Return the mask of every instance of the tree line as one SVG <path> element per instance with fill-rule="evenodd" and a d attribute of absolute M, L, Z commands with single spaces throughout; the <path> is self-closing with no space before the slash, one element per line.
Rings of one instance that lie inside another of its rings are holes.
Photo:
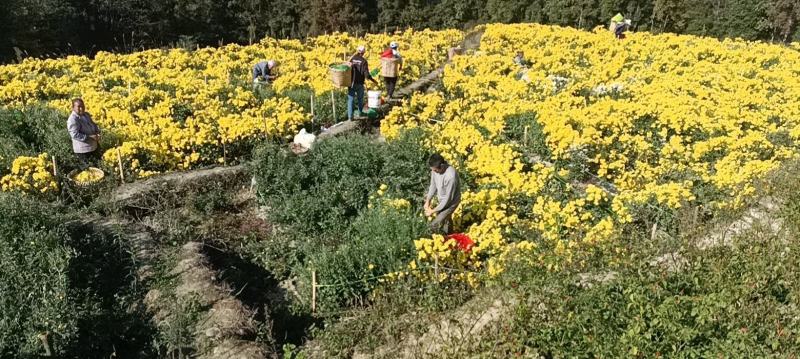
<path fill-rule="evenodd" d="M 336 31 L 346 31 L 355 33 L 393 31 L 408 28 L 468 28 L 479 23 L 502 22 L 532 22 L 561 25 L 587 29 L 606 24 L 613 15 L 619 12 L 632 19 L 634 31 L 669 32 L 781 42 L 800 40 L 800 1 L 794 0 L 1 0 L 0 5 L 0 61 L 7 62 L 27 56 L 62 56 L 68 54 L 92 54 L 98 50 L 127 51 L 164 46 L 216 45 L 222 43 L 252 43 L 266 36 L 281 38 L 300 38 Z"/>

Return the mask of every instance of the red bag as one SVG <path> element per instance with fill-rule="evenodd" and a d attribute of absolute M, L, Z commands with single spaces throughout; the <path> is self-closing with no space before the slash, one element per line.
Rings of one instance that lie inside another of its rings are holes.
<path fill-rule="evenodd" d="M 381 58 L 393 58 L 393 53 L 391 48 L 387 48 L 381 55 Z"/>
<path fill-rule="evenodd" d="M 469 253 L 474 245 L 474 241 L 470 237 L 465 234 L 461 233 L 452 234 L 445 238 L 454 240 L 457 244 L 459 248 L 466 253 Z"/>

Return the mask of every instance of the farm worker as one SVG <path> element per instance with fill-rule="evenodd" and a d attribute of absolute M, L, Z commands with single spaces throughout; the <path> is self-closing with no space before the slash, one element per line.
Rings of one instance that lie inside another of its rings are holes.
<path fill-rule="evenodd" d="M 619 13 L 612 18 L 609 26 L 609 30 L 613 32 L 616 38 L 621 39 L 625 38 L 624 33 L 630 27 L 631 23 L 631 19 L 624 19 L 623 15 Z"/>
<path fill-rule="evenodd" d="M 357 47 L 357 53 L 352 56 L 350 60 L 352 71 L 352 75 L 351 84 L 348 88 L 347 114 L 349 120 L 353 120 L 353 106 L 355 101 L 358 104 L 356 116 L 360 117 L 363 106 L 363 99 L 365 90 L 364 85 L 367 78 L 375 84 L 378 82 L 370 74 L 367 60 L 363 56 L 366 50 L 365 46 L 362 45 Z"/>
<path fill-rule="evenodd" d="M 399 76 L 399 72 L 402 68 L 402 57 L 399 52 L 399 44 L 393 41 L 390 44 L 389 48 L 382 53 L 381 58 L 384 59 L 396 59 L 398 66 L 397 73 Z M 387 91 L 387 97 L 392 98 L 398 80 L 398 76 L 390 77 L 384 76 L 384 80 Z"/>
<path fill-rule="evenodd" d="M 254 65 L 252 73 L 254 83 L 258 83 L 263 80 L 268 83 L 275 79 L 277 77 L 272 72 L 277 65 L 276 60 L 270 60 L 268 61 L 261 61 Z"/>
<path fill-rule="evenodd" d="M 616 29 L 615 30 L 615 35 L 617 39 L 624 39 L 625 37 L 624 32 L 626 32 L 629 28 L 631 24 L 631 20 L 629 19 L 625 19 L 623 23 L 617 25 Z"/>
<path fill-rule="evenodd" d="M 526 67 L 527 66 L 527 62 L 524 57 L 524 53 L 521 51 L 517 51 L 517 52 L 513 60 L 513 62 L 517 65 L 522 67 Z"/>
<path fill-rule="evenodd" d="M 97 162 L 98 157 L 98 146 L 100 135 L 100 129 L 94 122 L 89 114 L 85 110 L 85 106 L 84 101 L 80 98 L 76 98 L 72 100 L 72 111 L 67 120 L 67 126 L 72 142 L 73 151 L 78 159 L 80 165 L 80 169 L 84 170 Z"/>
<path fill-rule="evenodd" d="M 445 234 L 449 234 L 452 229 L 452 215 L 460 203 L 461 199 L 460 186 L 458 175 L 455 169 L 447 163 L 440 154 L 434 154 L 429 157 L 428 164 L 431 170 L 431 180 L 429 188 L 425 197 L 424 210 L 427 217 L 436 216 L 430 224 L 431 230 L 436 233 Z M 436 207 L 431 208 L 431 200 L 435 195 L 438 201 Z"/>

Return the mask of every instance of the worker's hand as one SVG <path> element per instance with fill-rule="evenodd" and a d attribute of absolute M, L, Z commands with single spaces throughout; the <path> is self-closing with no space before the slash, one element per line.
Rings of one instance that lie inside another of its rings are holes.
<path fill-rule="evenodd" d="M 426 217 L 430 217 L 434 215 L 436 213 L 431 209 L 426 207 L 425 212 Z"/>

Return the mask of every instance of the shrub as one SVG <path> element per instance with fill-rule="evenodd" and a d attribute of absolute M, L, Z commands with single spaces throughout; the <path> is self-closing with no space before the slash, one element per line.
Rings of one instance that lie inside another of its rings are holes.
<path fill-rule="evenodd" d="M 54 109 L 38 105 L 34 105 L 21 109 L 0 109 L 0 123 L 4 124 L 0 130 L 0 172 L 7 170 L 16 157 L 37 155 L 44 152 L 56 157 L 61 172 L 65 174 L 78 167 L 78 162 L 72 150 L 71 140 L 67 128 L 67 116 Z M 108 132 L 104 132 L 100 150 L 101 152 L 115 142 L 115 134 Z"/>
<path fill-rule="evenodd" d="M 401 198 L 418 199 L 424 194 L 427 170 L 424 160 L 428 153 L 418 145 L 418 134 L 411 133 L 390 144 L 372 143 L 367 137 L 358 135 L 331 139 L 320 142 L 314 150 L 304 156 L 296 156 L 285 151 L 280 146 L 273 144 L 263 145 L 256 150 L 253 170 L 257 179 L 259 199 L 270 208 L 269 215 L 275 223 L 290 226 L 302 233 L 319 236 L 321 232 L 340 233 L 348 228 L 349 221 L 356 217 L 367 204 L 368 196 L 382 184 L 387 184 L 390 191 Z"/>
<path fill-rule="evenodd" d="M 303 156 L 296 156 L 274 144 L 266 144 L 256 150 L 253 171 L 257 179 L 259 200 L 267 207 L 270 220 L 283 229 L 273 238 L 248 245 L 251 256 L 278 275 L 288 275 L 287 271 L 299 276 L 306 286 L 310 280 L 310 267 L 314 267 L 325 282 L 341 286 L 321 289 L 321 304 L 327 310 L 362 298 L 376 281 L 363 279 L 398 269 L 408 261 L 413 252 L 412 242 L 426 231 L 425 221 L 419 214 L 420 203 L 429 178 L 426 163 L 427 151 L 419 146 L 421 131 L 404 133 L 400 139 L 387 144 L 373 142 L 367 137 L 359 135 L 330 139 L 318 143 L 314 150 Z M 405 203 L 403 208 L 384 207 L 381 200 L 389 198 Z M 383 198 L 377 199 L 373 196 L 382 187 Z"/>
<path fill-rule="evenodd" d="M 13 195 L 0 195 L 0 269 L 0 342 L 0 357 L 11 357 L 18 355 L 26 356 L 40 353 L 42 346 L 37 336 L 49 330 L 53 335 L 51 342 L 57 345 L 54 349 L 57 355 L 65 353 L 63 344 L 76 339 L 79 316 L 73 309 L 76 304 L 69 295 L 68 269 L 77 253 L 66 245 L 69 239 L 66 231 L 48 212 L 35 202 Z"/>
<path fill-rule="evenodd" d="M 379 180 L 376 175 L 380 172 L 381 159 L 376 147 L 363 137 L 349 137 L 320 143 L 315 150 L 306 156 L 300 157 L 286 152 L 278 145 L 263 146 L 256 154 L 256 173 L 258 184 L 258 193 L 261 200 L 268 206 L 271 219 L 277 223 L 296 226 L 298 230 L 308 234 L 345 229 L 349 219 L 355 217 L 360 209 L 364 207 L 370 191 L 377 187 Z"/>
<path fill-rule="evenodd" d="M 415 254 L 412 240 L 424 234 L 427 228 L 424 218 L 417 213 L 416 217 L 409 209 L 399 209 L 383 205 L 377 205 L 362 213 L 352 224 L 341 246 L 329 248 L 321 247 L 314 243 L 308 243 L 305 252 L 310 254 L 307 266 L 316 269 L 318 283 L 326 285 L 318 290 L 320 310 L 334 310 L 341 305 L 350 304 L 364 298 L 378 282 L 378 277 L 403 267 Z M 310 276 L 305 266 L 298 270 L 306 273 L 305 279 L 310 280 Z"/>
<path fill-rule="evenodd" d="M 143 314 L 130 305 L 140 293 L 131 285 L 131 278 L 125 275 L 135 271 L 129 254 L 115 236 L 96 232 L 87 227 L 66 225 L 56 209 L 21 195 L 0 194 L 0 357 L 35 357 L 45 352 L 38 336 L 47 332 L 53 354 L 58 357 L 83 357 L 111 354 L 114 350 L 145 353 L 149 344 L 150 331 Z"/>
<path fill-rule="evenodd" d="M 75 163 L 72 151 L 70 138 L 66 126 L 66 118 L 56 110 L 38 106 L 33 106 L 22 109 L 0 110 L 0 123 L 4 124 L 0 131 L 0 168 L 5 169 L 10 168 L 12 160 L 17 157 L 23 155 L 33 155 L 42 152 L 47 152 L 52 155 L 56 155 L 60 162 L 71 167 Z"/>
<path fill-rule="evenodd" d="M 506 118 L 505 136 L 508 140 L 515 141 L 519 144 L 519 149 L 526 159 L 532 156 L 536 156 L 546 160 L 550 160 L 551 152 L 547 144 L 547 137 L 543 130 L 543 126 L 538 122 L 536 112 L 522 113 Z"/>
<path fill-rule="evenodd" d="M 689 358 L 712 357 L 769 357 L 798 352 L 800 344 L 796 339 L 800 329 L 798 298 L 800 287 L 792 278 L 800 277 L 800 260 L 793 253 L 800 249 L 796 242 L 788 244 L 776 238 L 755 239 L 762 234 L 749 232 L 731 247 L 725 247 L 704 251 L 688 250 L 682 253 L 688 264 L 681 270 L 671 270 L 650 264 L 647 259 L 631 261 L 609 282 L 596 282 L 589 288 L 579 286 L 574 272 L 550 273 L 534 270 L 528 265 L 508 271 L 508 278 L 520 285 L 519 290 L 527 299 L 517 305 L 511 327 L 499 342 L 511 353 L 535 353 L 549 357 L 676 357 Z"/>
<path fill-rule="evenodd" d="M 221 211 L 230 210 L 233 206 L 233 199 L 230 193 L 226 192 L 226 188 L 222 184 L 216 183 L 211 184 L 207 190 L 200 192 L 196 192 L 189 195 L 189 202 L 191 203 L 191 207 L 198 213 L 208 215 Z"/>
<path fill-rule="evenodd" d="M 347 92 L 341 90 L 337 91 L 333 91 L 329 91 L 314 97 L 314 105 L 315 129 L 319 129 L 320 124 L 330 126 L 341 120 L 346 118 Z M 302 107 L 305 113 L 312 113 L 311 108 L 311 96 L 313 92 L 310 87 L 299 87 L 284 91 L 282 95 L 287 97 Z M 331 92 L 333 93 L 335 99 L 336 115 L 335 120 L 333 114 L 333 107 L 331 103 Z"/>
<path fill-rule="evenodd" d="M 770 174 L 766 182 L 769 185 L 761 186 L 762 195 L 772 197 L 768 200 L 774 202 L 777 200 L 781 203 L 779 215 L 784 221 L 787 228 L 795 233 L 800 233 L 800 184 L 797 180 L 797 176 L 800 171 L 800 161 L 794 160 L 786 163 L 781 169 Z"/>

